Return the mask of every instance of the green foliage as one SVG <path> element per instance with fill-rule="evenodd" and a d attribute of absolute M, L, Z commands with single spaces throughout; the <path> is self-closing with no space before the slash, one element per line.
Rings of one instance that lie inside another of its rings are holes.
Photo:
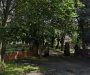
<path fill-rule="evenodd" d="M 24 0 L 19 0 L 21 1 L 16 0 L 14 1 L 18 6 L 13 10 L 14 14 L 12 14 L 13 18 L 12 18 L 10 23 L 7 24 L 11 26 L 8 26 L 4 27 L 1 31 L 1 32 L 3 31 L 2 39 L 5 41 L 14 41 L 18 40 L 16 41 L 22 40 L 26 42 L 26 43 L 38 41 L 42 42 L 44 37 L 45 38 L 48 40 L 49 40 L 53 37 L 55 38 L 56 36 L 55 31 L 54 31 L 56 27 L 57 29 L 61 29 L 63 32 L 65 29 L 65 33 L 62 34 L 66 34 L 67 33 L 66 30 L 68 31 L 71 29 L 68 29 L 71 23 L 72 17 L 76 17 L 78 15 L 74 12 L 75 10 L 74 5 L 74 1 L 70 0 L 50 0 L 52 1 L 44 0 L 29 0 L 31 1 L 27 0 L 26 1 Z M 47 22 L 45 21 L 49 21 L 50 19 L 51 21 L 47 26 Z M 56 17 L 58 21 L 57 23 L 56 21 Z M 55 26 L 55 28 L 54 27 L 52 26 Z"/>
<path fill-rule="evenodd" d="M 78 29 L 79 37 L 82 41 L 84 43 L 89 44 L 90 42 L 89 37 L 90 39 L 90 20 L 89 15 L 90 17 L 89 13 L 90 15 L 90 7 L 89 9 L 90 5 L 90 1 L 88 0 L 86 1 L 82 1 L 82 3 L 86 6 L 81 8 L 80 8 L 78 12 L 78 16 L 79 14 L 78 19 L 79 17 L 78 22 L 79 22 L 78 26 L 79 30 Z"/>
<path fill-rule="evenodd" d="M 46 40 L 44 41 L 50 43 L 50 45 L 52 41 L 51 40 L 51 39 L 56 37 L 56 35 L 54 27 L 52 26 L 47 25 L 45 29 L 46 29 L 45 32 L 44 36 Z"/>
<path fill-rule="evenodd" d="M 71 44 L 75 44 L 79 42 L 77 40 L 78 34 L 75 32 L 72 33 Z"/>
<path fill-rule="evenodd" d="M 0 36 L 1 39 L 6 42 L 11 41 L 16 41 L 17 39 L 17 42 L 20 38 L 20 37 L 19 33 L 16 32 L 20 32 L 20 26 L 18 25 L 10 25 L 12 26 L 8 26 L 2 27 L 4 26 L 0 27 L 0 34 L 1 32 L 2 36 Z"/>

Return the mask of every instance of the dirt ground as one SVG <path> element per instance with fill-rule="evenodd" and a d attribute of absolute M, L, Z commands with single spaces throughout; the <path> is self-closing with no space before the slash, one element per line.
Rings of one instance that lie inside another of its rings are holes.
<path fill-rule="evenodd" d="M 28 73 L 23 75 L 90 75 L 90 59 L 79 57 L 72 55 L 68 56 L 64 56 L 64 55 L 58 52 L 52 50 L 51 49 L 49 54 L 51 55 L 48 57 L 46 57 L 50 60 L 48 61 L 40 61 L 34 60 L 28 59 L 30 60 L 26 59 L 16 60 L 15 62 L 19 63 L 20 64 L 24 64 L 29 65 L 42 67 L 47 68 L 56 69 L 56 71 L 50 72 L 36 73 Z"/>

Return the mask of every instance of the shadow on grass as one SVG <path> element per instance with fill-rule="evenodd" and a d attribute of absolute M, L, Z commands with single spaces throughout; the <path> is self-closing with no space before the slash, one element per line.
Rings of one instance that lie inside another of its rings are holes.
<path fill-rule="evenodd" d="M 49 61 L 49 59 L 47 58 L 43 58 L 45 57 L 40 58 L 36 56 L 25 56 L 27 57 L 23 57 L 10 60 L 11 61 L 22 59 L 29 59 L 42 61 Z"/>
<path fill-rule="evenodd" d="M 34 71 L 38 71 L 49 70 L 51 69 L 45 68 L 44 68 L 36 66 L 36 67 L 30 65 L 26 65 L 14 63 L 10 61 L 5 61 L 4 65 L 5 67 L 5 72 L 4 73 L 0 73 L 0 75 L 18 75 L 23 74 L 27 72 Z"/>

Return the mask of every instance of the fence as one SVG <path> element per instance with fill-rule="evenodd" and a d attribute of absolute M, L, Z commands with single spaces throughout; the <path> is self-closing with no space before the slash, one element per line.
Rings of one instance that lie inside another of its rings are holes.
<path fill-rule="evenodd" d="M 90 49 L 86 49 L 84 50 L 85 52 L 84 51 L 85 55 L 89 55 L 88 54 L 90 50 Z M 83 50 L 84 49 L 79 49 L 78 54 L 81 55 Z"/>
<path fill-rule="evenodd" d="M 19 52 L 15 53 L 5 54 L 4 59 L 4 60 L 8 60 L 15 59 L 27 56 L 33 56 L 35 54 L 32 52 L 29 51 L 25 52 Z"/>

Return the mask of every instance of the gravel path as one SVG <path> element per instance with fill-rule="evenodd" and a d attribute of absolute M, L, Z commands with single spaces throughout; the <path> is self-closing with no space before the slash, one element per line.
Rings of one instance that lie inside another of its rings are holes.
<path fill-rule="evenodd" d="M 37 73 L 28 73 L 25 75 L 90 75 L 90 59 L 80 58 L 78 58 L 74 56 L 65 56 L 62 54 L 58 52 L 51 50 L 50 51 L 50 56 L 46 58 L 50 59 L 48 60 L 50 61 L 40 61 L 34 60 L 28 59 L 30 60 L 26 59 L 16 60 L 15 62 L 22 64 L 30 65 L 42 67 L 54 69 L 56 69 L 56 71 L 52 72 Z"/>

